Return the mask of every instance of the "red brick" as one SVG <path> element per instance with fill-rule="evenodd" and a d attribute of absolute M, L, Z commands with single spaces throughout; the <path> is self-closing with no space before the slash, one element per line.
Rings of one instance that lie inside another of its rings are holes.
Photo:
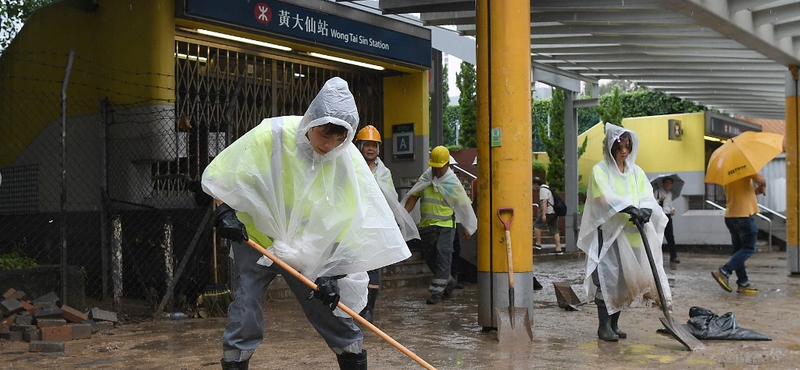
<path fill-rule="evenodd" d="M 35 311 L 35 306 L 34 306 L 27 300 L 21 300 L 20 302 L 22 305 L 24 310 L 28 312 L 31 316 L 33 316 Z"/>
<path fill-rule="evenodd" d="M 80 323 L 88 319 L 88 315 L 85 313 L 77 310 L 73 308 L 66 305 L 62 305 L 61 309 L 63 310 L 63 318 L 72 323 Z"/>
<path fill-rule="evenodd" d="M 1 332 L 4 328 L 7 329 L 14 324 L 15 320 L 16 314 L 12 314 L 11 316 L 6 317 L 1 320 L 0 321 L 0 330 Z"/>
<path fill-rule="evenodd" d="M 72 340 L 72 328 L 69 326 L 61 326 L 59 327 L 51 327 L 41 328 L 41 341 L 68 341 Z"/>
<path fill-rule="evenodd" d="M 12 296 L 11 295 L 15 293 L 17 291 L 13 288 L 10 288 L 2 295 L 3 299 L 7 299 Z"/>

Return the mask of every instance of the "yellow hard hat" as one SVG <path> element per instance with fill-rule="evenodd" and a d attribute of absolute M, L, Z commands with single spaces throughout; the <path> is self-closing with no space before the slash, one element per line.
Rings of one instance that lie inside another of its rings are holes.
<path fill-rule="evenodd" d="M 431 151 L 429 163 L 430 167 L 439 168 L 443 167 L 450 162 L 450 155 L 449 151 L 446 147 L 442 146 L 437 146 Z"/>
<path fill-rule="evenodd" d="M 379 131 L 375 127 L 371 125 L 367 125 L 358 132 L 356 138 L 356 142 L 363 141 L 374 141 L 380 143 L 382 143 L 381 137 Z"/>

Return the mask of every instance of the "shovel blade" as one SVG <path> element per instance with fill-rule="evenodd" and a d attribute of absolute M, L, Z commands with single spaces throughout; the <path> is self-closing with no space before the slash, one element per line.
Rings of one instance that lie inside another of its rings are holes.
<path fill-rule="evenodd" d="M 508 308 L 496 308 L 495 313 L 497 328 L 497 333 L 498 341 L 502 343 L 523 343 L 532 342 L 531 322 L 526 308 L 517 308 L 512 307 Z"/>
<path fill-rule="evenodd" d="M 570 282 L 553 282 L 554 289 L 556 294 L 557 303 L 559 307 L 566 310 L 579 310 L 576 308 L 582 304 L 582 303 L 572 288 Z"/>
<path fill-rule="evenodd" d="M 683 326 L 678 323 L 671 317 L 660 317 L 659 319 L 669 333 L 691 351 L 703 349 L 706 346 L 699 340 L 686 330 Z"/>

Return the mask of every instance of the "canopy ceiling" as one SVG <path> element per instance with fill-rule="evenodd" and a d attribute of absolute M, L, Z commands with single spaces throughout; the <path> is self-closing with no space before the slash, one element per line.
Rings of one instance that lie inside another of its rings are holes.
<path fill-rule="evenodd" d="M 785 119 L 785 78 L 789 65 L 800 65 L 800 0 L 531 0 L 531 57 L 535 68 L 592 83 L 602 79 L 623 79 L 712 108 L 744 117 L 778 119 Z M 384 14 L 417 13 L 424 24 L 432 26 L 453 25 L 461 35 L 476 35 L 474 1 L 454 0 L 380 0 L 378 6 Z"/>

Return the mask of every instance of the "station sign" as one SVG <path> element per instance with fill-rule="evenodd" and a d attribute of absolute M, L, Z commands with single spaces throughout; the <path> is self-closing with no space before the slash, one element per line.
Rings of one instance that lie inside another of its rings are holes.
<path fill-rule="evenodd" d="M 303 40 L 307 42 L 341 48 L 369 55 L 373 55 L 426 67 L 431 67 L 431 40 L 399 32 L 362 22 L 275 0 L 264 0 L 258 1 L 236 0 L 225 1 L 215 0 L 185 0 L 185 14 L 193 16 L 223 22 L 253 30 Z"/>

